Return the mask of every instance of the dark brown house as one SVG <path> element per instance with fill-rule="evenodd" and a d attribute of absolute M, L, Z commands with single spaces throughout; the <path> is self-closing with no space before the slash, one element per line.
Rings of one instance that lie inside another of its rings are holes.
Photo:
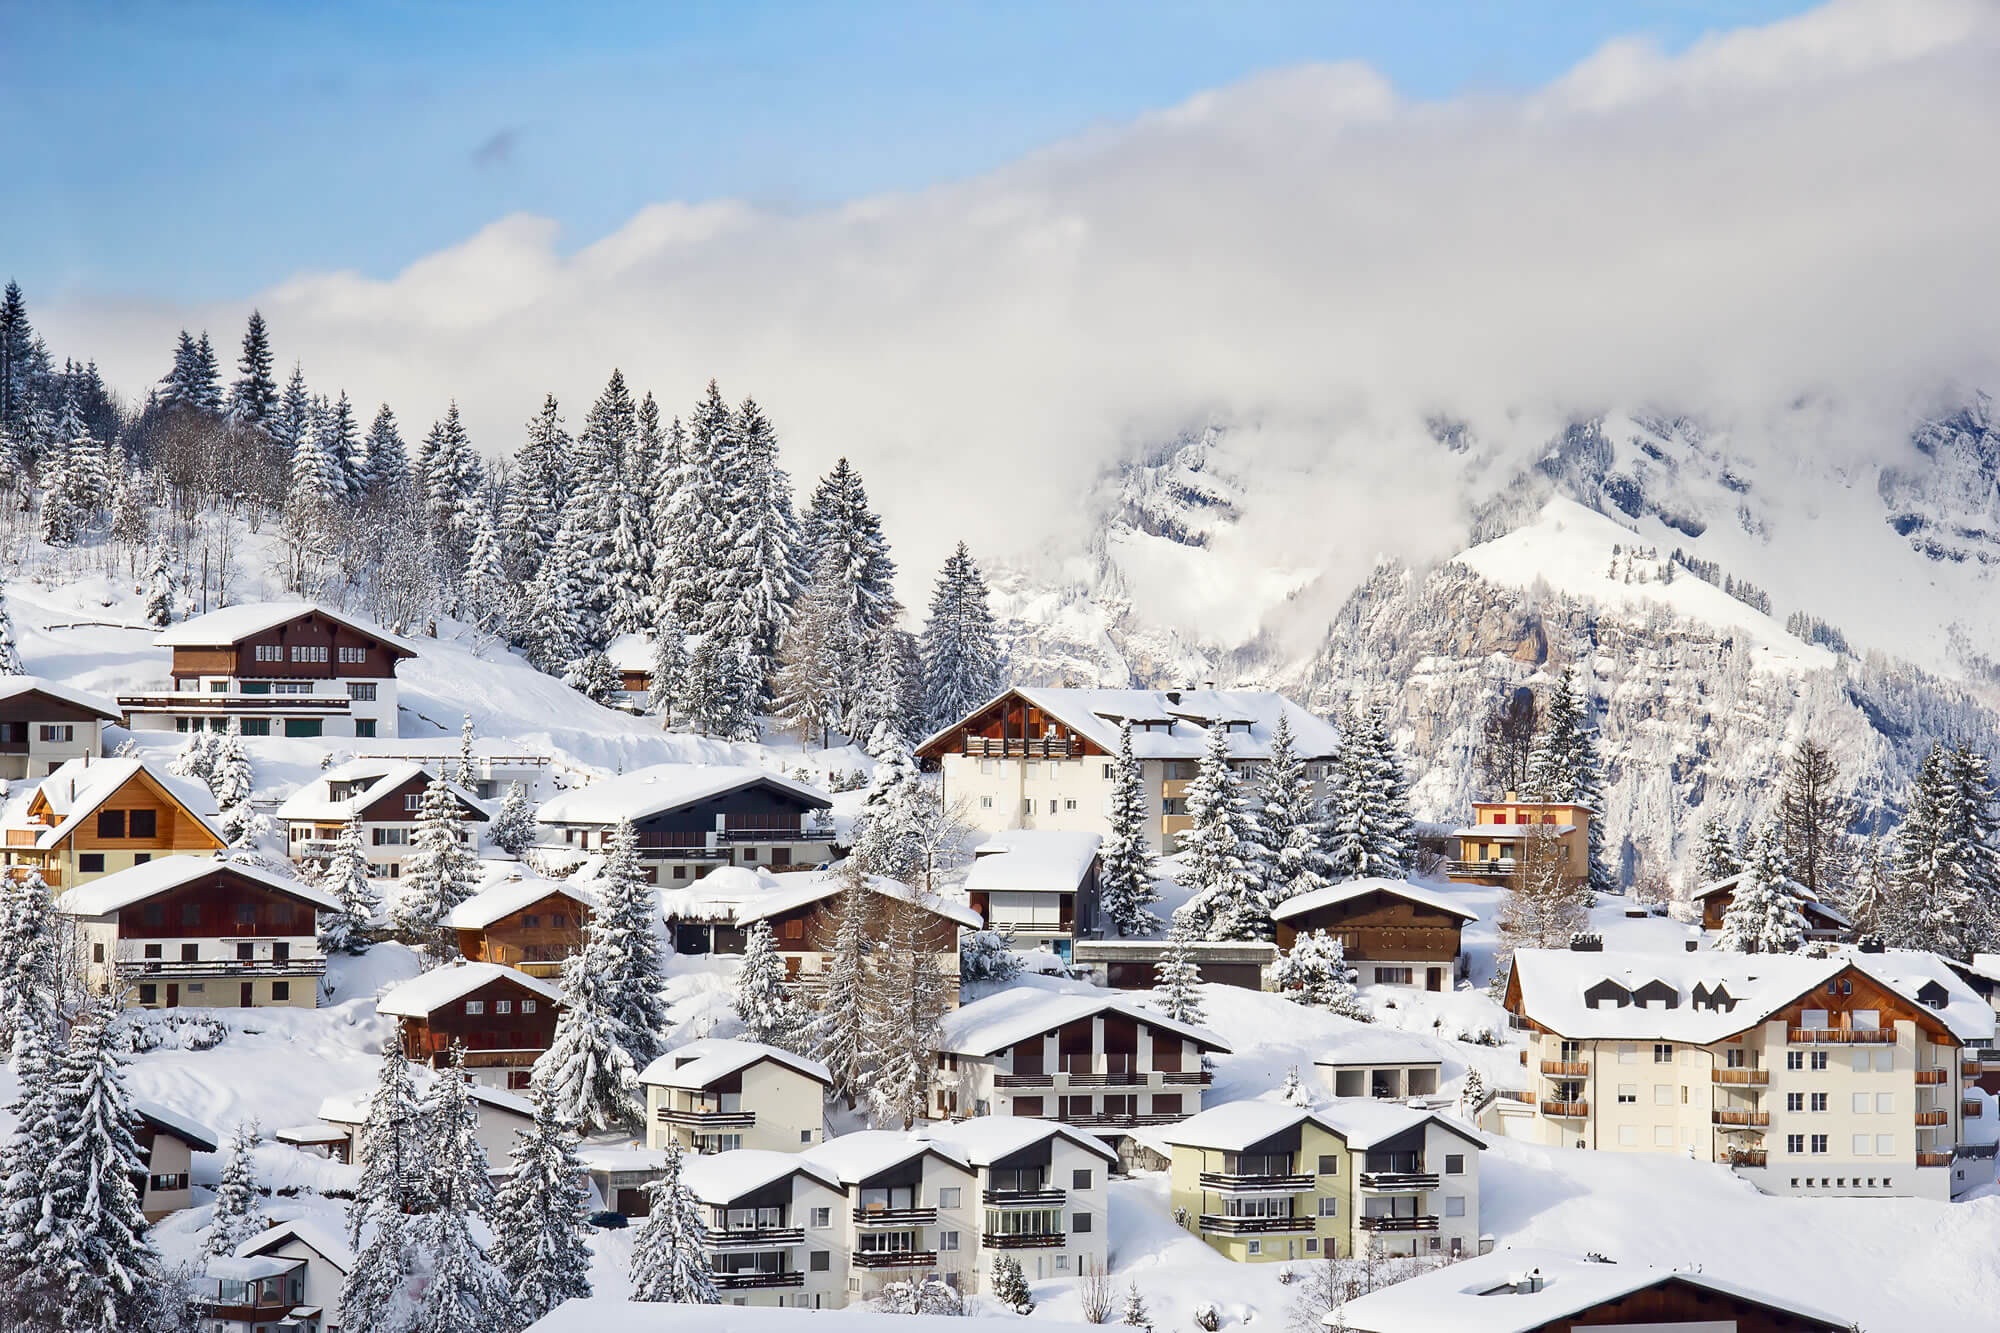
<path fill-rule="evenodd" d="M 1852 922 L 1844 914 L 1821 901 L 1801 884 L 1797 893 L 1799 910 L 1807 922 L 1807 938 L 1835 940 L 1848 938 L 1853 929 Z M 1705 885 L 1695 893 L 1695 900 L 1701 905 L 1703 930 L 1722 930 L 1724 919 L 1733 904 L 1734 892 L 1743 877 L 1740 873 Z"/>
<path fill-rule="evenodd" d="M 399 879 L 403 861 L 411 852 L 421 820 L 423 800 L 434 775 L 416 762 L 379 759 L 356 759 L 334 767 L 300 788 L 280 806 L 276 814 L 286 824 L 290 855 L 295 862 L 328 860 L 345 824 L 356 817 L 361 821 L 363 846 L 373 876 Z M 460 821 L 461 842 L 476 843 L 479 827 L 490 821 L 486 810 L 472 794 L 455 783 L 447 783 Z"/>
<path fill-rule="evenodd" d="M 455 1042 L 465 1047 L 464 1065 L 473 1080 L 494 1087 L 517 1090 L 528 1087 L 532 1064 L 551 1045 L 561 1000 L 556 986 L 517 970 L 489 962 L 461 961 L 423 974 L 391 990 L 378 1001 L 378 1012 L 401 1019 L 406 1054 L 439 1067 Z"/>
<path fill-rule="evenodd" d="M 550 833 L 543 846 L 548 853 L 597 854 L 605 849 L 619 822 L 629 820 L 638 834 L 640 858 L 651 881 L 666 886 L 693 881 L 719 866 L 750 866 L 779 872 L 813 867 L 830 859 L 832 831 L 823 814 L 832 806 L 826 794 L 777 772 L 747 766 L 664 763 L 603 780 L 555 796 L 539 808 L 536 821 Z"/>
<path fill-rule="evenodd" d="M 468 960 L 499 963 L 541 978 L 559 977 L 564 960 L 582 950 L 585 928 L 596 904 L 579 888 L 526 872 L 485 888 L 453 910 L 446 925 L 456 932 L 460 954 Z"/>
<path fill-rule="evenodd" d="M 1272 912 L 1278 947 L 1289 951 L 1300 933 L 1323 932 L 1338 939 L 1361 984 L 1414 986 L 1433 991 L 1449 990 L 1454 982 L 1463 924 L 1478 918 L 1446 894 L 1401 880 L 1366 878 L 1343 882 L 1287 900 Z"/>

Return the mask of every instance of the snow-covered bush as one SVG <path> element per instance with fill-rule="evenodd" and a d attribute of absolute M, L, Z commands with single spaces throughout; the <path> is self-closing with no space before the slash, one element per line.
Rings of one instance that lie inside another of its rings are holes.
<path fill-rule="evenodd" d="M 960 940 L 961 980 L 965 982 L 982 981 L 1004 982 L 1015 978 L 1022 970 L 1021 959 L 1012 951 L 1009 938 L 996 931 L 985 930 L 965 933 Z"/>
<path fill-rule="evenodd" d="M 1218 1308 L 1214 1303 L 1206 1301 L 1196 1305 L 1191 1315 L 1193 1324 L 1204 1333 L 1216 1333 L 1220 1326 L 1221 1318 Z"/>
<path fill-rule="evenodd" d="M 181 1050 L 200 1051 L 212 1049 L 224 1042 L 229 1035 L 229 1028 L 218 1019 L 184 1011 L 151 1011 L 127 1010 L 125 1020 L 131 1051 L 137 1055 L 159 1050 Z"/>
<path fill-rule="evenodd" d="M 991 1280 L 991 1292 L 995 1299 L 1019 1315 L 1030 1315 L 1036 1306 L 1018 1258 L 1003 1254 L 995 1257 Z"/>
<path fill-rule="evenodd" d="M 926 1276 L 915 1280 L 890 1282 L 885 1285 L 876 1299 L 874 1308 L 884 1313 L 956 1316 L 965 1314 L 964 1302 L 955 1290 L 937 1276 Z"/>

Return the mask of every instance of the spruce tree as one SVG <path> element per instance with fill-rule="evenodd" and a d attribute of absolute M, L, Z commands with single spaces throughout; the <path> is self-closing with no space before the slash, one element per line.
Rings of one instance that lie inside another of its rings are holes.
<path fill-rule="evenodd" d="M 373 884 L 362 841 L 363 827 L 358 812 L 344 824 L 319 885 L 339 902 L 337 910 L 320 914 L 318 941 L 324 953 L 366 954 L 372 942 L 367 934 L 380 911 L 381 899 Z"/>
<path fill-rule="evenodd" d="M 534 807 L 523 784 L 517 781 L 509 784 L 500 808 L 489 827 L 489 836 L 492 842 L 513 857 L 520 858 L 535 841 L 537 826 Z"/>
<path fill-rule="evenodd" d="M 928 913 L 915 903 L 892 899 L 886 902 L 882 946 L 874 956 L 868 1044 L 877 1063 L 868 1092 L 876 1123 L 907 1130 L 928 1113 L 942 1035 L 942 1023 L 953 998 L 948 992 L 956 980 L 939 973 L 928 938 Z"/>
<path fill-rule="evenodd" d="M 780 646 L 792 607 L 807 580 L 798 521 L 793 511 L 791 478 L 779 464 L 776 433 L 753 399 L 747 398 L 736 408 L 731 431 L 739 446 L 744 479 L 733 547 L 740 565 L 738 618 L 761 707 L 772 703 Z"/>
<path fill-rule="evenodd" d="M 32 398 L 35 337 L 22 290 L 16 281 L 10 280 L 0 296 L 0 432 L 22 427 L 28 417 Z"/>
<path fill-rule="evenodd" d="M 361 1172 L 347 1211 L 347 1234 L 350 1246 L 359 1248 L 367 1224 L 399 1219 L 422 1208 L 426 1197 L 429 1166 L 428 1142 L 411 1066 L 405 1055 L 400 1036 L 393 1036 L 385 1043 L 377 1080 L 357 1140 L 354 1162 Z"/>
<path fill-rule="evenodd" d="M 344 1276 L 339 1298 L 343 1329 L 366 1330 L 370 1333 L 409 1333 L 414 1326 L 405 1291 L 415 1259 L 414 1250 L 415 1218 L 399 1213 L 375 1214 L 367 1232 L 366 1244 L 358 1245 L 354 1264 Z"/>
<path fill-rule="evenodd" d="M 1156 969 L 1157 977 L 1154 993 L 1161 1009 L 1168 1018 L 1181 1022 L 1198 1024 L 1206 1021 L 1200 990 L 1200 976 L 1193 949 L 1194 934 L 1185 916 L 1177 911 L 1174 916 L 1165 947 Z"/>
<path fill-rule="evenodd" d="M 459 588 L 458 603 L 460 618 L 482 632 L 495 632 L 506 626 L 516 591 L 505 570 L 499 533 L 489 508 L 482 507 L 479 511 Z"/>
<path fill-rule="evenodd" d="M 563 427 L 556 398 L 548 394 L 539 413 L 528 422 L 525 441 L 514 453 L 499 523 L 511 578 L 523 583 L 534 579 L 555 537 L 570 491 L 572 441 Z"/>
<path fill-rule="evenodd" d="M 1796 953 L 1804 946 L 1807 923 L 1799 906 L 1802 888 L 1793 877 L 1785 852 L 1783 832 L 1775 826 L 1760 833 L 1752 844 L 1748 863 L 1733 892 L 1716 946 L 1719 950 L 1743 953 Z"/>
<path fill-rule="evenodd" d="M 55 1328 L 66 1298 L 62 1282 L 64 1257 L 44 1230 L 55 1214 L 56 1179 L 47 1170 L 63 1146 L 69 1128 L 63 1094 L 62 1062 L 53 1027 L 30 1022 L 15 1025 L 11 1059 L 18 1093 L 7 1108 L 13 1120 L 12 1130 L 0 1146 L 0 1310 L 23 1328 Z"/>
<path fill-rule="evenodd" d="M 658 927 L 661 918 L 657 894 L 645 877 L 639 858 L 637 830 L 628 819 L 614 829 L 600 884 L 600 907 L 591 917 L 588 929 L 589 942 L 600 947 L 597 964 L 605 970 L 616 1017 L 626 1032 L 623 1043 L 637 1069 L 642 1069 L 662 1054 L 669 1019 L 662 989 L 666 977 Z"/>
<path fill-rule="evenodd" d="M 843 457 L 817 487 L 801 525 L 803 549 L 816 581 L 824 577 L 831 580 L 832 603 L 829 610 L 840 626 L 831 637 L 837 661 L 834 677 L 839 694 L 838 711 L 843 717 L 851 712 L 862 678 L 865 652 L 877 632 L 893 623 L 900 611 L 893 592 L 894 566 L 876 514 L 871 510 L 861 477 Z"/>
<path fill-rule="evenodd" d="M 863 677 L 847 726 L 852 736 L 873 738 L 885 728 L 896 745 L 912 746 L 925 735 L 922 713 L 920 670 L 914 638 L 904 631 L 891 627 L 878 631 L 863 662 Z"/>
<path fill-rule="evenodd" d="M 401 436 L 396 418 L 389 405 L 385 402 L 380 404 L 362 446 L 369 464 L 364 498 L 380 507 L 391 507 L 401 503 L 412 487 L 413 480 L 407 448 Z"/>
<path fill-rule="evenodd" d="M 843 1098 L 851 1111 L 865 1092 L 874 1066 L 874 1054 L 868 1047 L 868 1014 L 871 893 L 861 866 L 850 856 L 840 867 L 844 887 L 834 909 L 833 941 L 825 967 L 818 979 L 813 1056 L 831 1072 L 833 1093 Z"/>
<path fill-rule="evenodd" d="M 517 1133 L 517 1143 L 509 1155 L 514 1169 L 498 1189 L 492 1210 L 493 1249 L 490 1256 L 508 1283 L 517 1320 L 533 1323 L 565 1300 L 589 1298 L 591 1252 L 583 1231 L 590 1191 L 574 1137 L 559 1121 L 551 1098 L 537 1086 L 533 1092 L 535 1116 L 531 1127 Z"/>
<path fill-rule="evenodd" d="M 1154 886 L 1148 836 L 1149 812 L 1141 765 L 1134 755 L 1130 719 L 1122 720 L 1108 816 L 1109 832 L 1100 849 L 1100 902 L 1106 918 L 1121 936 L 1147 935 L 1158 929 L 1161 919 L 1147 908 L 1159 898 Z"/>
<path fill-rule="evenodd" d="M 845 570 L 838 550 L 827 550 L 812 567 L 811 578 L 794 609 L 782 642 L 775 688 L 777 714 L 805 744 L 816 738 L 823 749 L 830 744 L 832 728 L 843 723 L 854 683 L 843 675 L 858 659 L 844 589 Z"/>
<path fill-rule="evenodd" d="M 448 406 L 447 414 L 434 424 L 422 447 L 422 467 L 417 478 L 433 533 L 451 569 L 456 570 L 463 564 L 477 518 L 479 494 L 485 477 L 480 457 L 465 431 L 455 399 Z"/>
<path fill-rule="evenodd" d="M 1906 814 L 1896 833 L 1891 898 L 1881 924 L 1886 943 L 1899 947 L 1931 951 L 1959 958 L 1969 957 L 1980 937 L 1982 906 L 1974 886 L 1960 808 L 1961 794 L 1954 779 L 1951 751 L 1941 742 L 1932 745 L 1911 783 L 1905 802 Z"/>
<path fill-rule="evenodd" d="M 662 609 L 653 631 L 653 651 L 647 709 L 659 718 L 663 727 L 670 727 L 685 714 L 681 701 L 684 697 L 689 661 L 685 634 L 670 610 Z"/>
<path fill-rule="evenodd" d="M 1259 846 L 1231 761 L 1225 727 L 1210 727 L 1202 760 L 1185 796 L 1190 825 L 1180 833 L 1181 883 L 1192 892 L 1183 910 L 1191 927 L 1210 940 L 1240 940 L 1264 938 L 1271 932 L 1267 905 L 1263 902 L 1256 859 Z"/>
<path fill-rule="evenodd" d="M 1564 673 L 1549 694 L 1543 709 L 1543 729 L 1530 758 L 1530 789 L 1535 800 L 1579 805 L 1589 809 L 1588 832 L 1589 884 L 1593 891 L 1609 893 L 1616 887 L 1602 848 L 1603 812 L 1603 776 L 1594 733 L 1587 722 L 1588 700 L 1577 691 L 1574 667 Z"/>
<path fill-rule="evenodd" d="M 546 1089 L 555 1113 L 563 1125 L 586 1132 L 638 1125 L 644 1114 L 644 1100 L 638 1081 L 639 1067 L 626 1043 L 633 1038 L 620 1013 L 621 998 L 610 972 L 618 963 L 607 933 L 597 927 L 600 911 L 586 928 L 584 948 L 563 963 L 564 1007 L 559 1015 L 551 1045 L 536 1061 L 534 1079 Z"/>
<path fill-rule="evenodd" d="M 252 1153 L 260 1136 L 254 1122 L 239 1122 L 230 1139 L 220 1179 L 215 1192 L 209 1228 L 204 1239 L 203 1253 L 210 1256 L 230 1256 L 243 1241 L 264 1231 L 268 1223 L 262 1212 L 261 1200 Z"/>
<path fill-rule="evenodd" d="M 431 1269 L 417 1305 L 416 1333 L 497 1333 L 517 1327 L 507 1281 L 488 1256 L 472 1230 L 475 1221 L 485 1221 L 494 1197 L 485 1151 L 479 1139 L 479 1115 L 469 1094 L 469 1080 L 463 1068 L 463 1048 L 455 1045 L 422 1103 L 422 1119 L 429 1148 L 428 1209 L 414 1220 L 413 1239 Z"/>
<path fill-rule="evenodd" d="M 364 496 L 369 484 L 369 462 L 348 395 L 343 389 L 329 407 L 326 417 L 326 446 L 335 463 L 340 481 L 339 494 L 350 505 L 358 503 Z"/>
<path fill-rule="evenodd" d="M 1714 883 L 1740 873 L 1744 867 L 1742 858 L 1733 839 L 1719 818 L 1713 816 L 1704 822 L 1697 857 L 1698 872 L 1703 883 Z"/>
<path fill-rule="evenodd" d="M 1371 700 L 1347 713 L 1334 761 L 1326 831 L 1327 875 L 1332 880 L 1372 877 L 1400 878 L 1407 872 L 1413 825 L 1409 811 L 1407 785 L 1379 703 Z"/>
<path fill-rule="evenodd" d="M 579 609 L 585 596 L 582 579 L 583 540 L 572 521 L 566 517 L 559 525 L 535 575 L 525 591 L 521 619 L 514 631 L 535 668 L 556 676 L 587 651 L 586 627 Z"/>
<path fill-rule="evenodd" d="M 775 938 L 767 921 L 755 921 L 745 933 L 745 946 L 735 984 L 735 1010 L 744 1027 L 745 1039 L 804 1054 L 809 1052 L 808 1019 L 792 994 L 784 961 L 775 948 Z"/>
<path fill-rule="evenodd" d="M 995 1255 L 991 1279 L 991 1293 L 998 1302 L 1018 1315 L 1024 1316 L 1032 1313 L 1035 1307 L 1031 1291 L 1018 1258 L 1004 1254 Z"/>
<path fill-rule="evenodd" d="M 688 726 L 697 734 L 728 740 L 751 739 L 754 735 L 755 682 L 751 677 L 751 668 L 739 645 L 712 633 L 698 636 L 693 643 L 682 679 L 681 706 Z"/>
<path fill-rule="evenodd" d="M 1848 830 L 1854 818 L 1853 804 L 1843 785 L 1838 764 L 1825 747 L 1808 736 L 1800 741 L 1787 761 L 1779 803 L 1778 817 L 1789 861 L 1799 882 L 1818 900 L 1835 903 L 1844 899 L 1851 874 L 1852 855 Z"/>
<path fill-rule="evenodd" d="M 924 730 L 929 731 L 948 725 L 998 694 L 1003 672 L 1003 660 L 989 605 L 986 585 L 964 542 L 960 542 L 945 564 L 935 585 L 922 642 L 922 673 L 924 697 Z"/>
<path fill-rule="evenodd" d="M 1298 755 L 1288 718 L 1281 714 L 1273 732 L 1269 759 L 1259 772 L 1257 822 L 1265 851 L 1263 893 L 1269 907 L 1327 885 L 1324 837 L 1314 785 L 1303 760 Z"/>
<path fill-rule="evenodd" d="M 1321 931 L 1308 931 L 1296 936 L 1292 948 L 1281 957 L 1273 970 L 1273 985 L 1295 1003 L 1322 1008 L 1345 1017 L 1368 1022 L 1371 1016 L 1358 999 L 1354 970 L 1345 962 L 1343 945 L 1337 937 Z"/>
<path fill-rule="evenodd" d="M 683 1151 L 677 1138 L 668 1139 L 664 1174 L 649 1186 L 650 1211 L 633 1248 L 631 1274 L 633 1301 L 719 1305 L 720 1298 L 703 1248 L 706 1232 L 700 1204 L 683 1178 Z"/>
<path fill-rule="evenodd" d="M 473 894 L 478 872 L 476 855 L 466 841 L 457 793 L 441 774 L 432 777 L 425 790 L 410 858 L 405 864 L 404 887 L 392 916 L 403 941 L 423 950 L 434 965 L 456 955 L 456 941 L 444 923 L 453 910 Z"/>
<path fill-rule="evenodd" d="M 19 1061 L 21 1046 L 32 1028 L 46 1048 L 60 1030 L 63 957 L 63 935 L 48 887 L 40 873 L 31 869 L 19 878 L 0 879 L 0 1044 Z"/>
<path fill-rule="evenodd" d="M 147 622 L 157 628 L 163 628 L 172 623 L 176 604 L 175 581 L 171 570 L 169 550 L 164 542 L 154 547 L 145 577 L 146 597 L 143 614 Z"/>
<path fill-rule="evenodd" d="M 312 399 L 300 365 L 296 363 L 274 412 L 267 422 L 266 429 L 270 437 L 276 459 L 288 466 L 310 421 Z"/>

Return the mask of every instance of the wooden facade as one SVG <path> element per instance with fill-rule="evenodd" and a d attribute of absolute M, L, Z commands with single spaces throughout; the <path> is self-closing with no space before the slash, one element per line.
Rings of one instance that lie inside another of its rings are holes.
<path fill-rule="evenodd" d="M 1934 1045 L 1957 1047 L 1963 1045 L 1935 1013 L 1883 985 L 1855 967 L 1849 967 L 1819 986 L 1758 1022 L 1781 1020 L 1789 1030 L 1814 1029 L 1819 1031 L 1848 1032 L 1854 1030 L 1854 1011 L 1872 1011 L 1877 1017 L 1878 1029 L 1891 1029 L 1896 1022 L 1908 1021 Z M 1806 1023 L 1807 1010 L 1826 1012 L 1825 1022 Z"/>
<path fill-rule="evenodd" d="M 460 928 L 457 932 L 460 952 L 468 961 L 483 961 L 513 967 L 542 978 L 559 974 L 563 960 L 581 951 L 590 907 L 571 895 L 556 891 L 479 929 Z"/>
<path fill-rule="evenodd" d="M 405 1051 L 410 1057 L 441 1066 L 453 1041 L 464 1045 L 467 1068 L 500 1067 L 520 1070 L 524 1087 L 528 1067 L 551 1045 L 558 1015 L 556 1003 L 528 987 L 500 977 L 442 1005 L 425 1016 L 401 1019 Z"/>
<path fill-rule="evenodd" d="M 1276 941 L 1281 949 L 1289 950 L 1301 932 L 1324 932 L 1341 940 L 1348 962 L 1377 961 L 1454 963 L 1460 951 L 1462 919 L 1459 915 L 1385 891 L 1375 891 L 1275 923 Z"/>
<path fill-rule="evenodd" d="M 810 954 L 831 955 L 838 926 L 840 895 L 835 894 L 767 918 L 778 951 L 785 959 L 789 973 L 798 974 L 801 957 Z M 957 955 L 959 923 L 951 918 L 902 900 L 871 893 L 869 897 L 871 908 L 866 931 L 871 940 L 884 938 L 890 910 L 909 910 L 921 912 L 925 919 L 918 935 L 928 953 Z"/>
<path fill-rule="evenodd" d="M 1805 1314 L 1726 1293 L 1670 1276 L 1657 1285 L 1594 1305 L 1589 1309 L 1535 1326 L 1533 1333 L 1566 1333 L 1595 1328 L 1733 1328 L 1739 1333 L 1848 1333 L 1849 1326 L 1834 1324 Z M 1503 1293 L 1487 1299 L 1504 1300 L 1511 1298 Z"/>
<path fill-rule="evenodd" d="M 238 679 L 380 679 L 394 676 L 397 662 L 414 655 L 410 650 L 386 642 L 315 611 L 308 611 L 289 621 L 227 644 L 204 646 L 174 646 L 172 672 L 177 681 L 224 674 Z M 324 660 L 294 661 L 293 648 L 310 649 L 315 660 L 324 649 Z M 276 660 L 257 658 L 258 647 L 279 649 Z M 358 652 L 360 660 L 342 660 L 342 647 Z"/>
<path fill-rule="evenodd" d="M 1829 937 L 1841 937 L 1847 935 L 1851 929 L 1847 922 L 1830 914 L 1819 902 L 1801 899 L 1797 904 L 1807 923 L 1808 934 Z M 1704 930 L 1719 931 L 1723 928 L 1724 919 L 1733 904 L 1734 892 L 1732 888 L 1714 890 L 1700 897 L 1702 914 L 1701 925 Z"/>
<path fill-rule="evenodd" d="M 1075 758 L 1109 755 L 1107 751 L 1012 690 L 918 750 L 918 758 L 933 765 L 949 752 L 981 757 L 1046 758 Z"/>
<path fill-rule="evenodd" d="M 285 894 L 258 881 L 230 873 L 226 863 L 218 863 L 213 871 L 197 880 L 120 909 L 116 914 L 119 939 L 128 940 L 203 937 L 249 938 L 315 936 L 317 911 L 311 902 Z"/>
<path fill-rule="evenodd" d="M 143 768 L 139 768 L 59 839 L 46 846 L 37 846 L 44 834 L 65 822 L 51 810 L 45 784 L 32 797 L 25 815 L 32 823 L 5 829 L 5 853 L 10 875 L 20 876 L 30 867 L 39 871 L 51 888 L 59 892 L 81 881 L 155 857 L 176 854 L 205 854 L 221 850 L 226 844 Z"/>

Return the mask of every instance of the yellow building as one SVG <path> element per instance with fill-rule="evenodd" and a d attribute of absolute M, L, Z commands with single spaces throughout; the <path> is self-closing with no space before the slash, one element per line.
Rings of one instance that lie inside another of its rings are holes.
<path fill-rule="evenodd" d="M 226 846 L 214 800 L 198 782 L 172 776 L 148 760 L 128 756 L 68 762 L 43 779 L 23 808 L 10 807 L 4 832 L 4 856 L 10 877 L 21 878 L 32 868 L 57 892 L 173 854 L 209 856 Z"/>
<path fill-rule="evenodd" d="M 1552 853 L 1561 861 L 1567 878 L 1584 882 L 1589 876 L 1589 827 L 1595 814 L 1589 807 L 1571 803 L 1528 801 L 1509 791 L 1501 802 L 1473 802 L 1474 816 L 1472 824 L 1454 830 L 1455 857 L 1447 863 L 1447 876 L 1452 882 L 1512 886 L 1526 858 L 1524 847 L 1531 839 L 1553 838 Z"/>

